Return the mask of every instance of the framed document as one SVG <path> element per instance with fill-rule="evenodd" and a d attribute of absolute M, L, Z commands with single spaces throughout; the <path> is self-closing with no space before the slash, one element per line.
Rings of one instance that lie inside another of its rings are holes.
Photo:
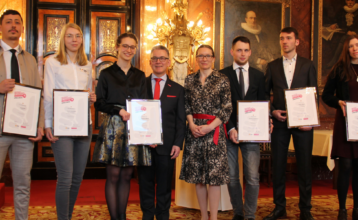
<path fill-rule="evenodd" d="M 128 134 L 128 140 L 130 145 L 143 144 L 143 145 L 158 144 L 163 144 L 162 122 L 161 111 L 161 104 L 160 100 L 149 100 L 131 99 L 127 99 L 126 103 L 127 105 L 127 110 L 130 114 L 130 119 L 127 124 Z"/>
<path fill-rule="evenodd" d="M 305 87 L 307 88 L 289 89 L 285 89 L 285 98 L 286 102 L 287 118 L 288 128 L 293 128 L 305 126 L 310 126 L 314 127 L 316 126 L 320 126 L 319 115 L 318 111 L 316 87 Z"/>
<path fill-rule="evenodd" d="M 89 130 L 88 132 L 89 118 L 89 95 L 88 91 L 84 90 L 73 90 L 53 89 L 53 118 L 54 136 L 88 136 Z"/>
<path fill-rule="evenodd" d="M 358 141 L 358 103 L 356 102 L 352 102 L 346 101 L 346 129 L 347 141 L 355 142 Z"/>
<path fill-rule="evenodd" d="M 270 101 L 237 101 L 237 111 L 238 117 L 237 115 L 238 123 L 237 121 L 238 135 L 238 141 L 243 142 L 271 142 L 270 127 L 269 113 Z"/>
<path fill-rule="evenodd" d="M 26 137 L 36 137 L 37 135 L 38 121 L 40 108 L 41 96 L 41 88 L 16 83 L 13 91 L 9 92 L 5 95 L 4 108 L 4 112 L 2 120 L 2 133 L 4 134 L 25 136 Z"/>

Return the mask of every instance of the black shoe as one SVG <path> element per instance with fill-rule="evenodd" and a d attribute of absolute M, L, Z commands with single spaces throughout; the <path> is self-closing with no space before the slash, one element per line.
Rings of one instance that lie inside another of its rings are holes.
<path fill-rule="evenodd" d="M 275 208 L 270 214 L 263 218 L 265 219 L 262 220 L 274 220 L 282 218 L 285 218 L 287 216 L 286 209 L 279 209 Z"/>
<path fill-rule="evenodd" d="M 310 211 L 301 211 L 300 216 L 300 220 L 314 220 L 313 216 L 312 216 Z"/>
<path fill-rule="evenodd" d="M 347 210 L 345 209 L 339 209 L 339 213 L 337 219 L 338 220 L 347 220 Z"/>
<path fill-rule="evenodd" d="M 232 220 L 244 220 L 244 217 L 240 215 L 235 214 Z"/>
<path fill-rule="evenodd" d="M 358 208 L 353 208 L 352 216 L 352 220 L 358 220 Z"/>
<path fill-rule="evenodd" d="M 120 214 L 119 219 L 120 220 L 126 220 L 126 214 Z"/>
<path fill-rule="evenodd" d="M 247 220 L 256 220 L 253 218 L 246 218 L 248 219 L 244 219 Z"/>

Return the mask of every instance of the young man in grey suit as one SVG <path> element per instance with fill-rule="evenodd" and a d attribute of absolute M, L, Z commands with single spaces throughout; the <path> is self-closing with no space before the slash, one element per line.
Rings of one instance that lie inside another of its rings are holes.
<path fill-rule="evenodd" d="M 19 44 L 19 40 L 24 30 L 22 17 L 19 12 L 12 10 L 6 10 L 0 18 L 0 29 L 2 33 L 2 40 L 0 40 L 0 100 L 4 99 L 5 94 L 13 90 L 16 82 L 42 88 L 41 80 L 38 73 L 36 60 L 32 55 L 23 50 Z M 39 121 L 38 134 L 36 138 L 28 138 L 4 135 L 0 136 L 0 178 L 2 172 L 7 152 L 9 152 L 12 173 L 14 192 L 14 198 L 15 216 L 16 220 L 24 220 L 28 219 L 28 210 L 30 194 L 30 185 L 31 179 L 30 172 L 32 167 L 34 142 L 42 139 L 43 133 L 43 127 L 44 119 L 43 108 L 41 108 Z M 0 106 L 3 103 L 0 101 Z"/>
<path fill-rule="evenodd" d="M 306 87 L 315 87 L 318 93 L 317 82 L 317 75 L 315 67 L 312 61 L 297 55 L 296 48 L 299 44 L 298 33 L 296 29 L 292 27 L 287 27 L 281 30 L 280 37 L 280 43 L 283 56 L 269 63 L 267 67 L 265 78 L 265 88 L 267 98 L 270 98 L 271 90 L 273 94 L 273 101 L 271 104 L 271 111 L 274 127 L 271 141 L 273 172 L 273 190 L 275 209 L 263 220 L 274 220 L 279 218 L 286 217 L 285 176 L 288 148 L 292 134 L 297 164 L 298 179 L 300 199 L 299 201 L 300 215 L 300 220 L 312 220 L 313 218 L 310 212 L 312 207 L 311 202 L 312 180 L 311 162 L 313 142 L 313 130 L 311 126 L 288 129 L 287 127 L 286 104 L 284 94 L 284 89 L 290 89 Z"/>
<path fill-rule="evenodd" d="M 237 101 L 242 100 L 266 100 L 264 85 L 264 74 L 258 70 L 250 66 L 248 61 L 251 54 L 250 41 L 247 37 L 241 36 L 236 36 L 232 43 L 231 54 L 234 60 L 234 64 L 219 71 L 224 74 L 229 78 L 230 84 L 233 110 L 229 122 L 228 120 L 227 128 L 230 140 L 227 140 L 227 146 L 229 166 L 230 183 L 228 184 L 228 188 L 230 197 L 234 212 L 233 220 L 255 219 L 255 215 L 259 190 L 259 175 L 258 171 L 260 162 L 260 148 L 258 143 L 239 143 L 237 140 L 238 132 L 236 127 L 237 119 Z M 238 148 L 240 148 L 242 153 L 245 179 L 246 179 L 245 204 L 243 204 L 242 193 L 242 188 L 239 177 L 238 154 Z"/>

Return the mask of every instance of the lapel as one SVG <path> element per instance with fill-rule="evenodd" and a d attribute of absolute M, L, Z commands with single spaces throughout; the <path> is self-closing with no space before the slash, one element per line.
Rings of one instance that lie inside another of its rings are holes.
<path fill-rule="evenodd" d="M 283 58 L 282 55 L 280 59 L 278 59 L 278 62 L 280 62 L 280 65 L 276 65 L 278 66 L 278 70 L 277 71 L 279 75 L 279 78 L 284 79 L 284 84 L 286 89 L 288 89 L 287 79 L 286 78 L 284 70 L 283 62 Z M 291 85 L 292 87 L 292 84 Z"/>
<path fill-rule="evenodd" d="M 172 84 L 170 78 L 169 80 L 169 76 L 167 76 L 167 81 L 166 79 L 165 85 L 162 92 L 160 99 L 161 101 L 163 97 L 164 98 L 165 98 L 169 92 L 172 85 L 170 84 Z"/>
<path fill-rule="evenodd" d="M 235 90 L 236 88 L 237 93 L 242 99 L 243 101 L 242 93 L 241 95 L 240 87 L 237 76 L 236 70 L 233 69 L 233 66 L 231 66 L 230 69 L 230 75 L 232 78 L 233 83 Z"/>
<path fill-rule="evenodd" d="M 152 84 L 151 82 L 152 78 L 152 73 L 147 79 L 147 91 L 149 92 L 147 92 L 149 96 L 148 95 L 148 99 L 153 99 Z"/>
<path fill-rule="evenodd" d="M 294 83 L 298 80 L 294 80 L 298 78 L 296 77 L 299 77 L 299 75 L 303 62 L 302 64 L 302 60 L 297 54 L 297 57 L 295 69 L 291 85 L 291 88 L 294 88 Z"/>

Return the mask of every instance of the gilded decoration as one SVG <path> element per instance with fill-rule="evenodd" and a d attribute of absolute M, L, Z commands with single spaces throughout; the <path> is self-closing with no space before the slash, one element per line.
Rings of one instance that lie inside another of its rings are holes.
<path fill-rule="evenodd" d="M 46 41 L 46 49 L 45 53 L 56 51 L 58 48 L 60 37 L 60 35 L 62 28 L 66 23 L 66 18 L 48 17 L 47 18 L 47 31 L 46 36 L 47 34 Z"/>
<path fill-rule="evenodd" d="M 117 20 L 108 20 L 100 19 L 99 22 L 99 38 L 98 40 L 99 54 L 103 54 L 116 55 L 115 52 L 115 44 L 117 36 L 119 35 L 118 32 L 119 21 Z"/>
<path fill-rule="evenodd" d="M 187 18 L 188 3 L 184 3 L 183 0 L 176 0 L 172 3 L 171 8 L 173 11 L 173 15 L 172 20 L 168 18 L 167 14 L 163 12 L 162 18 L 158 19 L 155 25 L 149 25 L 149 28 L 153 35 L 148 36 L 149 39 L 157 40 L 159 44 L 166 46 L 172 51 L 171 59 L 173 60 L 172 64 L 169 69 L 171 72 L 171 78 L 178 83 L 182 85 L 184 84 L 184 80 L 189 71 L 187 70 L 193 71 L 190 63 L 192 58 L 194 58 L 194 54 L 196 47 L 211 40 L 210 38 L 206 38 L 208 32 L 211 28 L 205 28 L 202 24 L 201 18 L 203 14 L 200 12 L 195 21 L 189 21 Z"/>

